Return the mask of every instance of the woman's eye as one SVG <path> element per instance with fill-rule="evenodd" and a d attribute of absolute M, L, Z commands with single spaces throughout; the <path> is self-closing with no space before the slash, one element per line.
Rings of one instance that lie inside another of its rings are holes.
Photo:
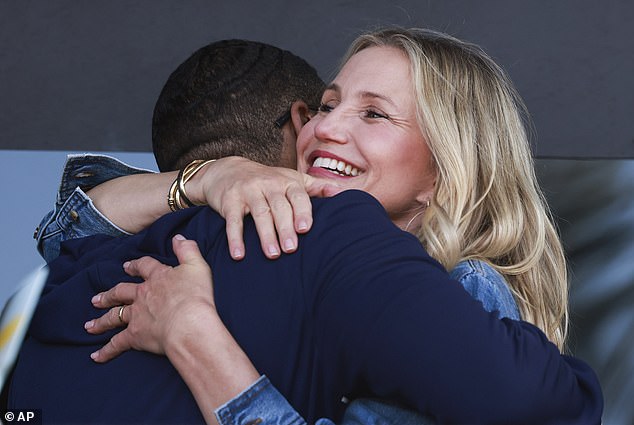
<path fill-rule="evenodd" d="M 318 111 L 321 112 L 331 112 L 334 108 L 334 107 L 324 103 L 321 103 L 318 108 Z"/>
<path fill-rule="evenodd" d="M 365 118 L 376 119 L 389 119 L 389 116 L 386 115 L 382 113 L 380 113 L 374 110 L 369 109 L 365 111 Z"/>

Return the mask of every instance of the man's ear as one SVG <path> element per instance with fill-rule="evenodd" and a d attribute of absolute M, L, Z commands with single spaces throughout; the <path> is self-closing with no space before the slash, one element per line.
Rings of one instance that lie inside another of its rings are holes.
<path fill-rule="evenodd" d="M 309 121 L 312 115 L 310 110 L 308 106 L 303 100 L 298 100 L 293 102 L 290 109 L 291 117 L 291 121 L 296 135 L 300 133 L 301 128 Z"/>

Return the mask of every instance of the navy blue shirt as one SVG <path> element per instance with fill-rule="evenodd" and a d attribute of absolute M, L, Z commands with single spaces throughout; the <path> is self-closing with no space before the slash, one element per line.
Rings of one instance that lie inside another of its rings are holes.
<path fill-rule="evenodd" d="M 441 423 L 548 423 L 545 418 L 558 416 L 557 424 L 599 424 L 603 404 L 599 384 L 593 371 L 581 361 L 562 355 L 535 326 L 490 315 L 427 254 L 415 238 L 394 226 L 379 203 L 365 192 L 347 191 L 334 198 L 313 201 L 314 229 L 301 237 L 298 252 L 271 261 L 263 256 L 252 220 L 245 221 L 246 258 L 238 263 L 230 259 L 223 220 L 207 207 L 184 210 L 164 217 L 140 234 L 122 239 L 100 236 L 65 242 L 60 258 L 50 264 L 50 276 L 19 358 L 10 389 L 10 408 L 40 408 L 45 422 L 144 423 L 204 422 L 193 398 L 167 358 L 130 350 L 107 364 L 95 364 L 88 355 L 113 335 L 93 336 L 83 331 L 84 322 L 101 314 L 89 303 L 92 296 L 130 278 L 123 271 L 122 262 L 148 254 L 167 264 L 176 265 L 170 238 L 177 233 L 196 240 L 213 271 L 216 304 L 221 318 L 260 372 L 264 373 L 309 423 L 320 417 L 340 418 L 344 408 L 340 398 L 375 397 L 389 398 L 437 417 Z"/>

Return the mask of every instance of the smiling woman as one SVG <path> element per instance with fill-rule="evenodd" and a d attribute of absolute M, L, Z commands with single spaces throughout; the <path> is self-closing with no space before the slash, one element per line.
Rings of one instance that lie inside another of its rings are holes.
<path fill-rule="evenodd" d="M 298 171 L 320 178 L 333 179 L 342 190 L 357 189 L 370 193 L 381 202 L 394 223 L 403 229 L 416 217 L 420 217 L 434 193 L 435 170 L 430 151 L 418 122 L 409 60 L 403 52 L 393 47 L 370 47 L 350 57 L 337 76 L 324 92 L 318 114 L 309 121 L 300 133 L 297 141 L 298 159 Z M 342 175 L 331 171 L 334 160 L 338 167 L 349 167 L 358 170 L 357 175 Z M 328 162 L 327 167 L 315 166 L 315 160 L 320 164 Z M 420 228 L 420 221 L 414 228 Z"/>
<path fill-rule="evenodd" d="M 126 325 L 90 356 L 102 364 L 131 348 L 166 355 L 184 380 L 209 423 L 224 420 L 251 407 L 264 409 L 263 418 L 285 403 L 277 398 L 262 405 L 253 399 L 270 396 L 270 387 L 226 330 L 230 331 L 253 359 L 310 422 L 324 415 L 338 420 L 345 412 L 340 400 L 373 396 L 399 403 L 373 406 L 363 412 L 391 411 L 399 424 L 410 418 L 420 423 L 434 418 L 443 423 L 600 423 L 602 408 L 601 389 L 592 371 L 582 361 L 561 355 L 567 319 L 566 271 L 562 250 L 534 176 L 528 142 L 522 121 L 523 105 L 504 72 L 478 47 L 434 31 L 393 29 L 362 35 L 354 42 L 340 72 L 324 92 L 316 116 L 301 100 L 292 104 L 289 124 L 297 138 L 298 172 L 268 167 L 235 157 L 220 159 L 190 174 L 187 166 L 170 185 L 195 204 L 208 203 L 226 218 L 224 222 L 206 208 L 191 209 L 163 217 L 142 234 L 119 240 L 88 239 L 76 242 L 77 252 L 91 264 L 85 271 L 77 260 L 66 255 L 60 265 L 77 270 L 78 285 L 91 285 L 91 266 L 106 271 L 82 296 L 97 287 L 107 289 L 93 298 L 93 305 L 109 312 L 84 324 L 91 336 Z M 69 297 L 56 296 L 55 287 L 48 293 L 43 311 L 71 312 Z M 256 246 L 256 227 L 266 256 L 252 250 L 243 263 L 230 260 L 244 257 L 243 216 L 253 216 L 244 222 L 247 247 Z M 149 253 L 153 257 L 125 263 L 125 271 L 146 281 L 114 285 L 125 277 L 118 262 Z M 305 234 L 311 226 L 311 206 L 315 207 L 315 223 L 298 248 L 296 230 Z M 304 185 L 313 193 L 336 195 L 328 199 L 309 200 Z M 126 354 L 108 366 L 116 367 L 135 358 Z M 181 233 L 197 240 L 203 252 L 177 234 Z M 286 252 L 301 251 L 281 258 L 278 239 Z M 157 262 L 156 257 L 177 264 L 175 268 Z M 37 345 L 23 359 L 36 359 Z M 62 291 L 72 286 L 53 281 Z M 229 399 L 253 383 L 241 397 Z M 500 316 L 532 322 L 499 320 Z M 218 280 L 214 286 L 208 264 Z M 126 185 L 126 191 L 146 189 Z M 453 281 L 438 262 L 452 272 Z M 225 223 L 229 247 L 224 242 Z"/>

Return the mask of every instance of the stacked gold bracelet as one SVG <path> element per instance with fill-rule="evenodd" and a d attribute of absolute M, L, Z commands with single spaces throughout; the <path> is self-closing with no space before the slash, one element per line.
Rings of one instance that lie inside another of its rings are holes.
<path fill-rule="evenodd" d="M 192 177 L 206 165 L 214 161 L 214 159 L 210 160 L 195 160 L 188 164 L 185 168 L 181 169 L 177 177 L 170 187 L 167 199 L 168 204 L 171 211 L 175 211 L 196 205 L 190 201 L 186 194 L 185 185 Z"/>

